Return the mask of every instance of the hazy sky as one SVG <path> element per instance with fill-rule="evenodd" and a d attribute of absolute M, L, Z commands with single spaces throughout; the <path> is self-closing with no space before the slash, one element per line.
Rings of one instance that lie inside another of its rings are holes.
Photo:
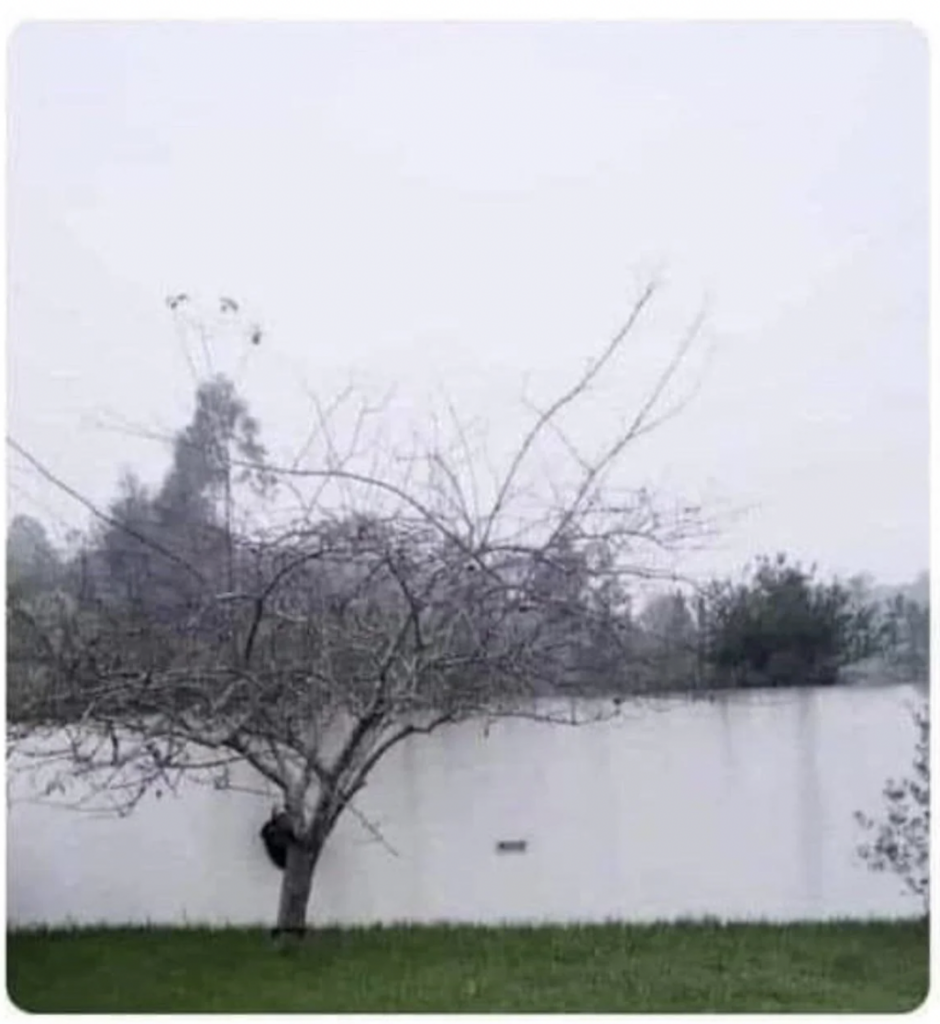
<path fill-rule="evenodd" d="M 185 423 L 206 357 L 194 334 L 176 326 L 163 300 L 176 290 L 192 293 L 208 311 L 222 294 L 236 297 L 265 330 L 257 349 L 235 330 L 220 331 L 207 349 L 214 367 L 235 374 L 277 458 L 290 459 L 311 429 L 310 391 L 327 398 L 354 378 L 372 395 L 399 384 L 391 415 L 422 423 L 430 391 L 441 388 L 500 445 L 526 421 L 518 398 L 545 401 L 606 343 L 646 275 L 660 271 L 668 282 L 623 365 L 570 426 L 586 442 L 602 440 L 617 412 L 636 398 L 704 298 L 709 312 L 688 381 L 705 372 L 690 408 L 629 454 L 624 477 L 742 512 L 690 569 L 732 571 L 758 552 L 782 550 L 844 574 L 868 569 L 888 582 L 906 580 L 928 565 L 927 180 L 927 45 L 912 27 L 898 24 L 211 25 L 136 25 L 28 25 L 11 42 L 9 430 L 27 448 L 94 501 L 106 504 L 125 465 L 156 482 L 168 463 L 165 450 L 132 430 L 172 431 Z M 86 515 L 9 457 L 10 510 L 82 524 Z"/>

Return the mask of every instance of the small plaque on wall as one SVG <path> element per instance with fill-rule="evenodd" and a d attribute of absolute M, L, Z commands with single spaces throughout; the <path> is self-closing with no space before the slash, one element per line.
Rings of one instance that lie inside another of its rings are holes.
<path fill-rule="evenodd" d="M 499 853 L 524 853 L 527 849 L 527 840 L 517 839 L 515 840 L 502 840 L 497 842 L 495 850 Z"/>

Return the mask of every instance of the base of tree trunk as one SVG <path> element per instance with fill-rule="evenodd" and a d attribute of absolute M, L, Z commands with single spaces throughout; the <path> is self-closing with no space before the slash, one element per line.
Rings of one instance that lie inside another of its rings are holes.
<path fill-rule="evenodd" d="M 311 892 L 313 873 L 322 845 L 322 841 L 316 849 L 305 848 L 300 843 L 292 842 L 288 847 L 285 867 L 282 878 L 277 917 L 273 933 L 278 938 L 284 937 L 296 943 L 307 933 L 307 910 Z"/>
<path fill-rule="evenodd" d="M 304 942 L 308 935 L 308 928 L 273 928 L 270 933 L 275 949 L 281 952 L 285 952 L 299 948 Z"/>

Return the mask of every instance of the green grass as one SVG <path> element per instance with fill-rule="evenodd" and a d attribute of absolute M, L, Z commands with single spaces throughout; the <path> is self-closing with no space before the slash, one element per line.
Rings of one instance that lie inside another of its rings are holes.
<path fill-rule="evenodd" d="M 19 1008 L 41 1012 L 324 1012 L 457 1011 L 488 1012 L 907 1011 L 924 1000 L 928 987 L 928 926 L 924 921 L 775 925 L 699 923 L 496 928 L 448 926 L 316 930 L 296 948 L 278 949 L 266 932 L 254 929 L 95 929 L 11 931 L 8 936 L 8 992 Z"/>

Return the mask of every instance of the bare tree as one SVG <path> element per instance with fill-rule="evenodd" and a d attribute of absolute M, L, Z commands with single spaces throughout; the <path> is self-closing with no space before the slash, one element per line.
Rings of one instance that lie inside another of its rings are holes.
<path fill-rule="evenodd" d="M 78 561 L 72 590 L 47 608 L 19 604 L 8 716 L 17 735 L 46 736 L 45 755 L 61 757 L 68 775 L 86 779 L 119 810 L 130 810 L 152 786 L 207 772 L 223 787 L 233 764 L 245 762 L 282 793 L 286 850 L 277 929 L 303 931 L 316 864 L 332 831 L 387 753 L 404 740 L 474 718 L 520 714 L 578 723 L 599 714 L 573 703 L 564 714 L 540 697 L 585 691 L 586 662 L 577 652 L 590 648 L 603 619 L 607 646 L 618 641 L 610 587 L 653 574 L 649 552 L 672 548 L 701 528 L 700 510 L 680 505 L 665 509 L 644 489 L 615 493 L 610 475 L 628 446 L 680 408 L 664 404 L 699 328 L 698 320 L 670 352 L 649 394 L 599 451 L 580 450 L 565 427 L 565 416 L 618 357 L 655 295 L 651 285 L 639 295 L 623 325 L 569 389 L 540 411 L 485 496 L 481 460 L 455 413 L 450 448 L 434 443 L 406 454 L 363 441 L 365 425 L 377 410 L 361 405 L 343 445 L 333 424 L 334 408 L 315 403 L 316 422 L 300 456 L 288 465 L 274 465 L 258 442 L 256 425 L 224 379 L 201 384 L 194 423 L 174 439 L 174 465 L 161 492 L 151 496 L 132 481 L 110 512 L 92 507 L 100 529 Z M 568 457 L 567 478 L 552 480 L 549 498 L 535 496 L 523 478 L 547 438 Z M 56 484 L 66 486 L 11 439 L 13 448 Z M 276 510 L 265 518 L 252 514 L 267 504 Z M 320 455 L 311 467 L 309 454 L 315 439 Z"/>

